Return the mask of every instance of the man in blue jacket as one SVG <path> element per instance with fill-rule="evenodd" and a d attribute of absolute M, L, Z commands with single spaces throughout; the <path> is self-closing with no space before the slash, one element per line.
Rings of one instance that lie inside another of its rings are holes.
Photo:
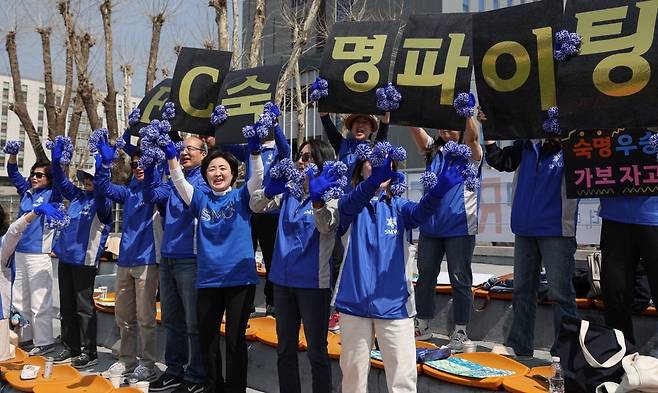
<path fill-rule="evenodd" d="M 566 315 L 576 316 L 575 290 L 572 281 L 575 269 L 576 229 L 578 200 L 567 199 L 563 169 L 563 152 L 559 141 L 553 139 L 518 141 L 502 150 L 494 141 L 486 141 L 486 162 L 496 170 L 508 172 L 516 171 L 513 184 L 513 199 L 511 215 L 511 230 L 515 234 L 514 253 L 513 323 L 505 345 L 511 347 L 516 356 L 533 356 L 537 294 L 542 263 L 545 267 L 550 287 L 548 297 L 553 303 L 554 315 L 554 330 L 557 337 L 562 317 Z"/>
<path fill-rule="evenodd" d="M 66 176 L 60 164 L 64 144 L 58 140 L 52 150 L 52 170 L 54 187 L 59 190 L 64 197 L 70 201 L 68 211 L 71 221 L 69 225 L 61 230 L 54 248 L 55 253 L 59 259 L 58 272 L 63 351 L 54 358 L 55 363 L 71 362 L 74 368 L 85 368 L 97 363 L 96 342 L 96 315 L 93 297 L 94 283 L 100 257 L 111 228 L 112 218 L 112 203 L 100 193 L 94 190 L 93 177 L 95 169 L 77 171 L 77 177 L 84 186 L 84 190 L 73 185 Z"/>
<path fill-rule="evenodd" d="M 637 264 L 642 263 L 646 271 L 654 304 L 658 299 L 658 196 L 653 196 L 636 197 L 600 198 L 599 216 L 603 219 L 602 223 L 600 244 L 602 253 L 601 276 L 601 288 L 605 305 L 604 311 L 605 321 L 608 326 L 622 331 L 629 341 L 635 342 L 630 304 L 633 302 Z"/>
<path fill-rule="evenodd" d="M 99 145 L 102 162 L 102 166 L 95 175 L 95 187 L 110 200 L 124 205 L 122 231 L 116 281 L 115 319 L 120 330 L 121 342 L 118 361 L 109 368 L 104 376 L 132 373 L 130 377 L 140 380 L 154 380 L 157 376 L 155 368 L 156 343 L 155 318 L 156 312 L 155 307 L 158 282 L 158 267 L 162 229 L 159 211 L 155 205 L 144 200 L 144 170 L 140 168 L 138 162 L 141 154 L 138 150 L 131 158 L 131 165 L 133 179 L 127 187 L 110 183 L 110 167 L 115 155 L 115 148 L 110 146 L 105 141 Z M 138 356 L 141 361 L 138 365 Z"/>
<path fill-rule="evenodd" d="M 159 379 L 150 385 L 150 390 L 155 392 L 178 388 L 173 392 L 202 392 L 204 376 L 197 326 L 196 253 L 196 220 L 190 209 L 181 198 L 172 182 L 161 183 L 151 170 L 147 170 L 145 178 L 146 186 L 144 191 L 146 202 L 165 204 L 165 216 L 160 268 L 160 292 L 161 308 L 166 335 L 165 358 L 166 370 Z M 207 154 L 207 148 L 204 142 L 196 136 L 184 139 L 184 148 L 180 155 L 180 162 L 185 174 L 186 180 L 195 187 L 208 188 L 200 171 L 201 162 Z"/>
<path fill-rule="evenodd" d="M 37 220 L 32 221 L 18 243 L 15 255 L 15 275 L 12 291 L 12 303 L 15 309 L 26 319 L 31 322 L 31 326 L 21 329 L 20 338 L 23 343 L 32 339 L 32 332 L 34 347 L 30 350 L 29 355 L 43 355 L 52 351 L 54 343 L 52 321 L 52 262 L 50 256 L 55 230 L 47 227 L 45 218 L 42 216 Z M 61 195 L 52 188 L 52 179 L 50 162 L 36 162 L 31 168 L 28 180 L 20 174 L 17 163 L 18 149 L 9 153 L 7 172 L 20 197 L 19 217 L 45 203 L 54 202 L 61 202 Z"/>

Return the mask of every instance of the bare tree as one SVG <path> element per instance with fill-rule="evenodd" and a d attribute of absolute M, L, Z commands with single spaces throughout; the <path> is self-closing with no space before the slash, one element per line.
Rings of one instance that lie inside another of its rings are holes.
<path fill-rule="evenodd" d="M 25 99 L 21 87 L 21 79 L 16 46 L 16 31 L 14 27 L 6 33 L 5 40 L 5 45 L 9 59 L 10 71 L 12 79 L 14 96 L 14 103 L 8 106 L 18 117 L 26 132 L 34 151 L 38 161 L 47 161 L 48 159 L 41 142 L 40 137 L 35 128 L 27 109 Z"/>
<path fill-rule="evenodd" d="M 130 111 L 132 110 L 130 101 L 132 96 L 132 86 L 133 68 L 130 63 L 125 63 L 120 66 L 120 70 L 123 76 L 123 89 L 122 87 L 124 98 L 124 111 L 123 109 L 124 117 L 124 124 L 128 124 L 128 119 Z"/>
<path fill-rule="evenodd" d="M 100 6 L 100 12 L 102 17 L 104 34 L 105 72 L 106 87 L 107 91 L 105 97 L 102 102 L 104 107 L 109 135 L 111 139 L 116 139 L 118 135 L 118 123 L 116 97 L 117 92 L 115 86 L 114 80 L 113 57 L 113 47 L 112 24 L 111 20 L 112 12 L 112 0 L 103 0 Z"/>
<path fill-rule="evenodd" d="M 232 62 L 231 69 L 238 69 L 241 62 L 241 56 L 238 56 L 238 54 L 242 54 L 242 49 L 239 44 L 239 36 L 240 32 L 239 25 L 240 27 L 238 0 L 232 0 L 233 23 L 232 40 L 232 50 L 234 54 L 232 58 Z"/>
<path fill-rule="evenodd" d="M 215 21 L 217 25 L 218 42 L 218 46 L 219 50 L 227 51 L 229 47 L 228 31 L 227 10 L 227 0 L 209 0 L 208 6 L 213 8 L 215 11 Z"/>
<path fill-rule="evenodd" d="M 309 33 L 314 26 L 321 2 L 320 0 L 312 0 L 302 24 L 297 23 L 297 12 L 289 17 L 291 25 L 293 29 L 293 35 L 294 39 L 290 56 L 283 73 L 278 83 L 275 96 L 276 103 L 281 102 L 285 93 L 288 83 L 294 72 L 295 66 L 298 62 L 304 48 L 308 40 Z"/>
<path fill-rule="evenodd" d="M 155 79 L 157 69 L 156 68 L 160 37 L 162 27 L 165 21 L 165 13 L 163 11 L 151 16 L 152 31 L 146 77 L 145 92 L 146 92 L 152 89 Z"/>
<path fill-rule="evenodd" d="M 256 0 L 255 10 L 251 42 L 249 56 L 247 67 L 252 68 L 258 66 L 260 59 L 260 52 L 262 45 L 262 35 L 265 19 L 265 0 Z"/>

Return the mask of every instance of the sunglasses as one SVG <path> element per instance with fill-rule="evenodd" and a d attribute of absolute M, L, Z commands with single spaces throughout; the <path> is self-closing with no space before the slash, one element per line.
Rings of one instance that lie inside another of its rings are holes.
<path fill-rule="evenodd" d="M 37 177 L 35 178 L 40 179 L 48 175 L 44 174 L 46 173 L 40 172 L 31 172 L 30 177 Z"/>
<path fill-rule="evenodd" d="M 138 169 L 139 165 L 140 164 L 136 161 L 134 161 L 130 163 L 130 168 L 134 170 L 134 169 Z"/>
<path fill-rule="evenodd" d="M 195 151 L 199 151 L 201 152 L 205 151 L 204 149 L 193 146 L 185 146 L 183 150 L 187 152 L 187 153 L 191 153 Z"/>
<path fill-rule="evenodd" d="M 300 160 L 305 163 L 309 161 L 311 158 L 311 154 L 309 153 L 305 153 L 301 154 L 298 154 L 297 156 L 297 160 Z"/>

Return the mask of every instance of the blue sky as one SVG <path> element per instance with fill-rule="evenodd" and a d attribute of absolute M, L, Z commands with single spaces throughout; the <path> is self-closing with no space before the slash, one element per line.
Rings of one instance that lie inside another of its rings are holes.
<path fill-rule="evenodd" d="M 146 67 L 151 34 L 150 14 L 159 7 L 168 2 L 168 15 L 162 31 L 158 61 L 158 68 L 166 66 L 173 75 L 176 60 L 173 48 L 177 45 L 200 47 L 205 39 L 212 38 L 216 43 L 217 36 L 214 18 L 214 10 L 207 6 L 209 0 L 113 0 L 114 6 L 113 18 L 115 82 L 117 90 L 121 92 L 122 77 L 119 71 L 119 65 L 126 62 L 131 63 L 134 69 L 133 86 L 133 95 L 143 95 Z M 56 82 L 63 82 L 64 74 L 64 56 L 63 25 L 61 16 L 56 13 L 56 0 L 0 0 L 0 31 L 2 35 L 2 47 L 0 57 L 0 73 L 9 75 L 9 64 L 4 42 L 6 32 L 13 26 L 17 27 L 17 41 L 19 62 L 23 78 L 43 80 L 43 69 L 40 38 L 34 28 L 48 24 L 53 26 L 54 31 L 51 44 L 54 71 Z M 92 50 L 90 69 L 95 87 L 105 90 L 102 20 L 98 8 L 101 0 L 70 0 L 76 13 L 76 24 L 92 34 L 96 40 L 96 44 Z M 231 0 L 229 2 L 229 30 L 232 29 Z M 158 72 L 157 80 L 162 79 L 162 74 Z"/>

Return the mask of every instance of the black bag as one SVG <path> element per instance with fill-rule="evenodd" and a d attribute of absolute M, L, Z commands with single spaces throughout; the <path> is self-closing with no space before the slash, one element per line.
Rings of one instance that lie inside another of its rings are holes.
<path fill-rule="evenodd" d="M 625 339 L 621 331 L 569 316 L 564 316 L 560 328 L 557 345 L 557 349 L 564 375 L 565 391 L 577 393 L 595 392 L 597 386 L 604 382 L 620 382 L 624 373 L 622 365 L 622 359 L 625 355 L 635 352 L 632 344 Z"/>

